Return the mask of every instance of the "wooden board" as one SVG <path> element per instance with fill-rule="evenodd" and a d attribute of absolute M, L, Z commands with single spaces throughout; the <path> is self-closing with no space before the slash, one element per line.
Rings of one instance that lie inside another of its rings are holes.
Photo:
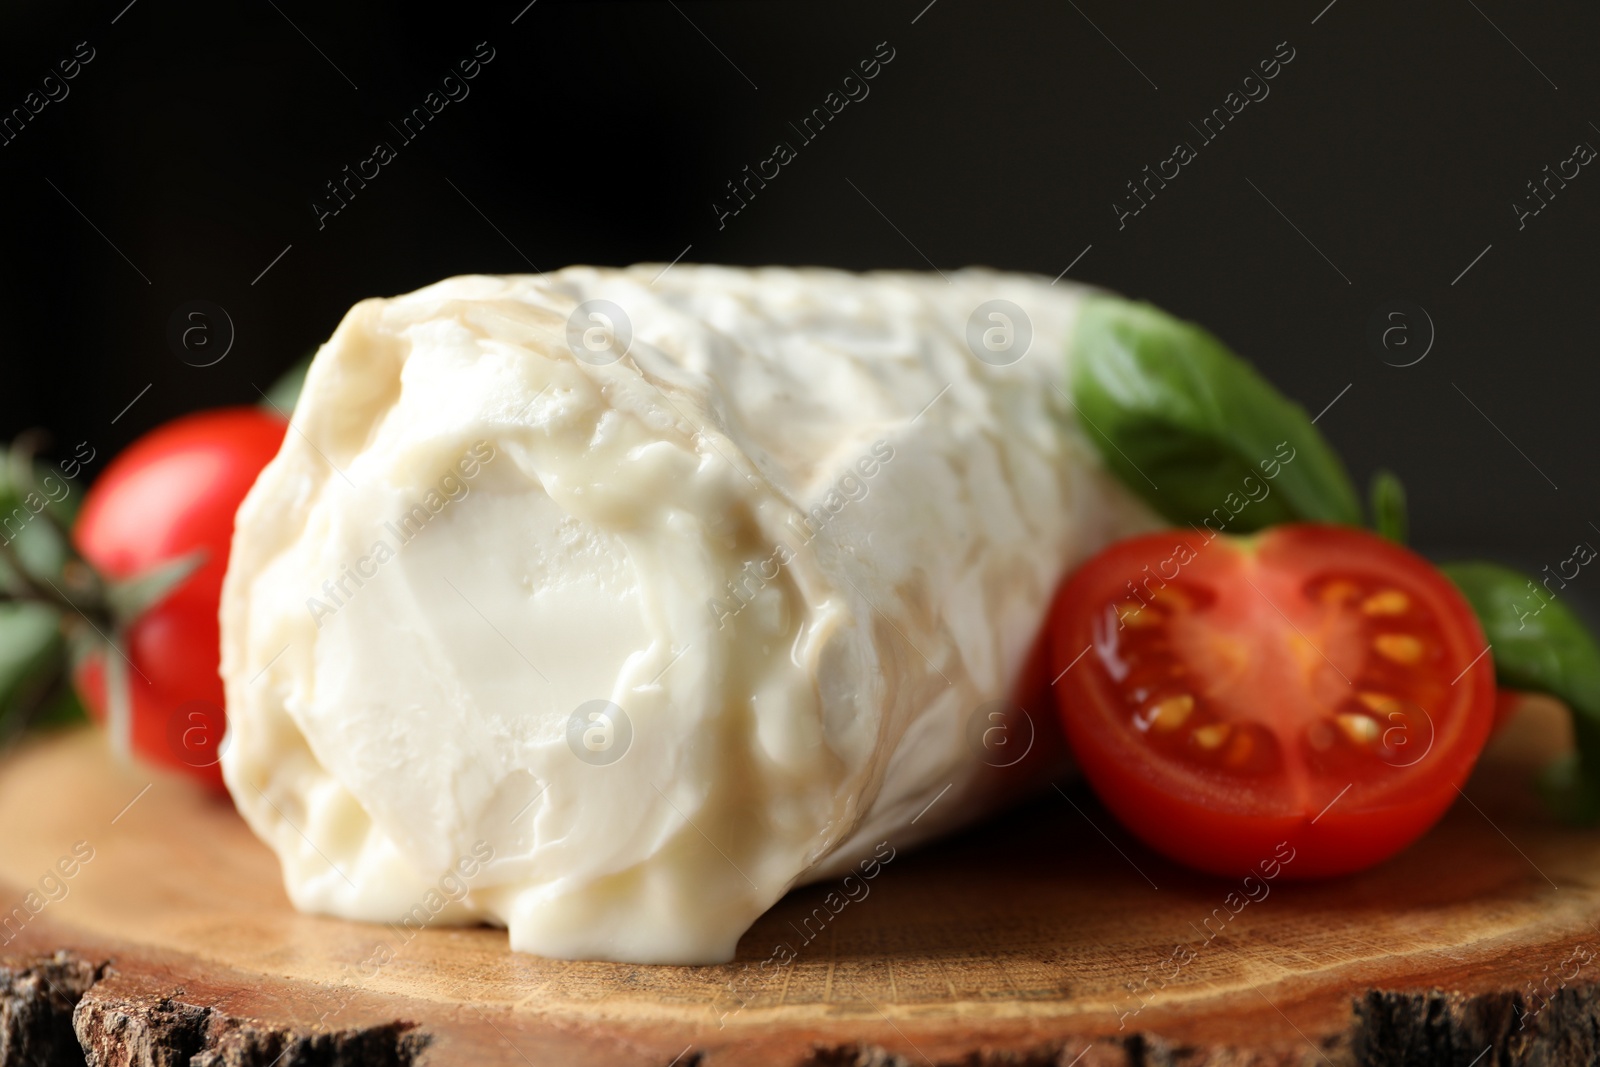
<path fill-rule="evenodd" d="M 862 897 L 801 936 L 829 886 L 792 892 L 745 937 L 733 966 L 684 968 L 560 962 L 508 952 L 503 931 L 427 929 L 404 942 L 389 928 L 299 915 L 286 902 L 275 861 L 224 803 L 208 801 L 183 782 L 113 765 L 97 735 L 85 731 L 36 742 L 0 765 L 0 909 L 47 901 L 0 949 L 0 1063 L 83 1063 L 80 1042 L 94 1063 L 230 1065 L 342 1063 L 650 1065 L 1149 1064 L 1557 1064 L 1595 1062 L 1600 1031 L 1600 835 L 1561 828 L 1545 817 L 1527 784 L 1532 770 L 1569 742 L 1560 709 L 1531 709 L 1500 737 L 1444 823 L 1403 856 L 1361 876 L 1317 884 L 1271 883 L 1270 894 L 1234 913 L 1223 904 L 1235 884 L 1182 871 L 1131 841 L 1081 787 L 1071 787 L 938 846 L 894 857 Z M 40 882 L 81 841 L 94 857 L 61 882 Z M 780 942 L 795 949 L 793 963 L 760 968 Z M 396 952 L 383 966 L 365 966 L 385 943 Z"/>

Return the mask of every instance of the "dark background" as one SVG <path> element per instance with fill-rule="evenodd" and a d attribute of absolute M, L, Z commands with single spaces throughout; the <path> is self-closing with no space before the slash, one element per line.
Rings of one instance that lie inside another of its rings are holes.
<path fill-rule="evenodd" d="M 972 264 L 1068 276 L 1146 298 L 1215 330 L 1314 415 L 1339 396 L 1320 422 L 1362 483 L 1386 464 L 1407 480 L 1416 542 L 1431 551 L 1474 550 L 1536 567 L 1566 558 L 1595 521 L 1594 239 L 1600 222 L 1600 166 L 1589 166 L 1520 230 L 1511 204 L 1582 140 L 1600 146 L 1599 9 L 1593 4 L 1442 0 L 1116 5 L 1108 2 L 306 4 L 305 0 L 9 2 L 0 16 L 0 114 L 87 41 L 95 56 L 0 154 L 0 435 L 39 425 L 54 433 L 57 454 L 86 439 L 97 466 L 139 432 L 195 407 L 252 402 L 281 370 L 326 338 L 350 304 L 464 272 L 684 260 L 945 269 Z M 720 230 L 712 203 L 886 40 L 896 57 L 796 160 Z M 168 342 L 168 320 L 201 299 L 224 307 L 236 328 L 228 357 L 193 367 Z M 387 122 L 399 120 L 483 40 L 495 51 L 464 99 L 403 147 Z M 1425 307 L 1438 336 L 1414 367 L 1368 343 L 1368 322 L 1397 298 Z M 1211 145 L 1188 126 L 1220 103 L 1281 41 L 1295 58 Z M 320 231 L 311 202 L 380 138 L 399 156 Z M 1200 155 L 1120 230 L 1112 203 L 1181 139 Z"/>

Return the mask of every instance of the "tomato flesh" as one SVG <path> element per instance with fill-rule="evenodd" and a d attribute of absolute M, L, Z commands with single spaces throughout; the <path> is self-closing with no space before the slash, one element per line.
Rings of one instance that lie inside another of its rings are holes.
<path fill-rule="evenodd" d="M 261 470 L 278 451 L 288 424 L 279 416 L 250 406 L 187 415 L 152 431 L 122 451 L 88 490 L 73 536 L 85 559 L 108 578 L 127 578 L 201 548 L 207 558 L 194 573 L 129 626 L 126 636 L 133 751 L 144 760 L 190 773 L 220 792 L 223 787 L 217 760 L 223 735 L 223 687 L 218 672 L 220 652 L 219 604 L 236 511 Z M 108 712 L 104 659 L 98 652 L 83 660 L 74 681 L 91 713 L 103 722 Z"/>
<path fill-rule="evenodd" d="M 1484 745 L 1495 710 L 1493 672 L 1476 619 L 1458 591 L 1424 559 L 1364 531 L 1334 526 L 1290 525 L 1243 540 L 1188 530 L 1151 534 L 1114 545 L 1074 574 L 1057 596 L 1052 643 L 1058 701 L 1069 740 L 1090 783 L 1113 814 L 1154 848 L 1193 867 L 1230 875 L 1246 875 L 1288 841 L 1297 857 L 1283 868 L 1288 877 L 1310 877 L 1356 870 L 1384 859 L 1422 834 L 1446 810 Z"/>

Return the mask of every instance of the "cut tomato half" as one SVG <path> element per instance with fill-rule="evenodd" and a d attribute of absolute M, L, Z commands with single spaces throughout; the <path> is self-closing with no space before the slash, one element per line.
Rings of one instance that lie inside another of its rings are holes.
<path fill-rule="evenodd" d="M 1276 527 L 1247 539 L 1176 529 L 1115 543 L 1075 573 L 1061 589 L 1054 608 L 1052 646 L 1058 700 L 1067 736 L 1089 782 L 1114 815 L 1156 850 L 1196 868 L 1237 877 L 1257 871 L 1287 842 L 1295 858 L 1280 869 L 1289 877 L 1315 877 L 1358 870 L 1390 856 L 1425 832 L 1453 801 L 1485 744 L 1495 712 L 1494 673 L 1483 635 L 1470 607 L 1450 582 L 1423 558 L 1375 535 L 1343 526 L 1301 524 Z"/>

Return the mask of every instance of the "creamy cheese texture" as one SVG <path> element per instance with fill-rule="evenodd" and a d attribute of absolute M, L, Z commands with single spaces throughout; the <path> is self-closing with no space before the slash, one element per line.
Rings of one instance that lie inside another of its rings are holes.
<path fill-rule="evenodd" d="M 507 926 L 512 948 L 558 957 L 691 964 L 729 960 L 747 927 L 795 883 L 837 874 L 882 842 L 897 851 L 977 817 L 1050 770 L 1046 705 L 1032 706 L 1031 653 L 1060 577 L 1109 540 L 1148 525 L 1147 514 L 1103 474 L 1063 392 L 1081 288 L 981 269 L 929 275 L 677 265 L 453 278 L 400 297 L 358 303 L 315 357 L 283 447 L 240 508 L 221 608 L 229 729 L 222 769 L 241 813 L 279 856 L 289 896 L 301 910 L 415 926 L 486 921 Z"/>

